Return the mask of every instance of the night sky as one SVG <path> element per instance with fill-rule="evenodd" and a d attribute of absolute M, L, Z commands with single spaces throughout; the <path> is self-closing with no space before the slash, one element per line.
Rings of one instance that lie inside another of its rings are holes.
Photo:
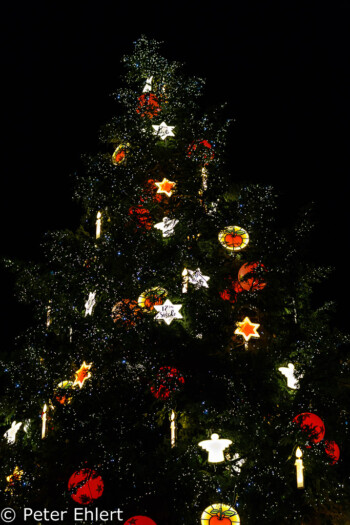
<path fill-rule="evenodd" d="M 1 255 L 29 260 L 40 259 L 40 243 L 44 233 L 53 229 L 76 229 L 80 213 L 72 198 L 71 174 L 81 169 L 80 155 L 98 150 L 97 131 L 118 110 L 110 95 L 121 85 L 121 56 L 133 52 L 133 42 L 143 34 L 164 42 L 162 52 L 168 59 L 185 62 L 187 73 L 207 78 L 206 99 L 210 105 L 228 102 L 227 117 L 234 119 L 229 142 L 230 171 L 234 180 L 273 183 L 294 210 L 311 201 L 315 202 L 315 220 L 317 224 L 312 249 L 316 262 L 334 265 L 337 271 L 320 292 L 324 299 L 337 299 L 339 306 L 339 327 L 346 328 L 349 290 L 345 252 L 349 243 L 349 100 L 350 2 L 234 1 L 229 3 L 215 2 L 205 9 L 202 2 L 188 2 L 186 7 L 162 2 L 140 4 L 111 2 L 76 2 L 73 8 L 62 2 L 17 2 L 2 8 L 1 82 L 2 98 L 2 184 L 1 199 L 2 231 Z M 14 339 L 28 323 L 28 312 L 15 304 L 12 279 L 1 269 L 3 336 L 2 351 L 10 348 Z"/>

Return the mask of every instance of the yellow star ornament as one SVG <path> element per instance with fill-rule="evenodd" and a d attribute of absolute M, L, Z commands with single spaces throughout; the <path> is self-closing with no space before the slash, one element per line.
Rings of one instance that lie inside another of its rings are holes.
<path fill-rule="evenodd" d="M 157 193 L 161 194 L 163 193 L 167 195 L 169 197 L 172 195 L 173 189 L 176 183 L 168 180 L 169 179 L 163 178 L 164 179 L 160 182 L 155 182 L 155 184 L 158 188 L 158 189 Z"/>
<path fill-rule="evenodd" d="M 257 323 L 252 323 L 248 317 L 244 317 L 246 318 L 241 322 L 236 322 L 237 328 L 234 333 L 238 335 L 242 335 L 244 337 L 245 341 L 249 341 L 251 337 L 259 338 L 261 336 L 257 333 L 257 329 L 261 326 Z"/>
<path fill-rule="evenodd" d="M 85 381 L 91 377 L 90 369 L 92 365 L 92 363 L 88 364 L 84 361 L 80 368 L 80 369 L 75 372 L 75 380 L 72 386 L 73 389 L 75 386 L 79 386 L 81 390 L 83 386 Z"/>

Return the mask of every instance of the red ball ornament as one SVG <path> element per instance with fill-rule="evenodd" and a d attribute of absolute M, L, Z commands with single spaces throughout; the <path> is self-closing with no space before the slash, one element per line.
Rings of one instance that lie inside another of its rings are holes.
<path fill-rule="evenodd" d="M 227 279 L 229 282 L 229 287 L 226 289 L 220 292 L 220 296 L 223 300 L 231 302 L 233 304 L 236 302 L 238 293 L 244 292 L 243 291 L 243 289 L 241 285 L 238 281 L 233 280 L 231 276 L 228 276 Z"/>
<path fill-rule="evenodd" d="M 197 161 L 205 161 L 205 165 L 207 165 L 209 160 L 213 160 L 215 155 L 213 151 L 211 143 L 206 140 L 200 141 L 194 141 L 189 147 L 187 152 L 187 156 L 192 158 Z"/>
<path fill-rule="evenodd" d="M 142 313 L 137 301 L 133 300 L 127 298 L 120 301 L 115 304 L 112 309 L 112 318 L 115 323 L 120 323 L 124 325 L 128 328 L 136 325 L 136 321 L 142 317 Z"/>
<path fill-rule="evenodd" d="M 158 399 L 167 400 L 172 393 L 180 390 L 183 386 L 185 382 L 183 375 L 175 368 L 171 367 L 161 367 L 158 372 L 157 375 L 150 388 L 153 395 Z"/>
<path fill-rule="evenodd" d="M 152 93 L 143 93 L 138 99 L 138 106 L 136 110 L 142 117 L 146 116 L 151 119 L 158 114 L 161 110 L 159 102 L 156 96 Z"/>
<path fill-rule="evenodd" d="M 339 447 L 335 441 L 331 441 L 325 440 L 325 451 L 332 461 L 331 460 L 331 464 L 334 464 L 338 462 L 340 455 L 340 451 Z"/>
<path fill-rule="evenodd" d="M 243 264 L 239 270 L 238 275 L 238 279 L 241 286 L 244 290 L 250 291 L 254 291 L 263 289 L 266 285 L 266 283 L 263 279 L 261 269 L 265 272 L 267 271 L 265 267 L 262 263 L 258 262 L 251 263 L 247 263 Z"/>
<path fill-rule="evenodd" d="M 134 516 L 126 521 L 124 525 L 157 525 L 152 519 L 145 516 Z"/>
<path fill-rule="evenodd" d="M 155 184 L 156 181 L 153 179 L 149 179 L 144 186 L 144 188 L 141 196 L 140 197 L 140 202 L 149 202 L 147 201 L 161 202 L 163 197 L 162 194 L 157 193 L 158 188 Z"/>
<path fill-rule="evenodd" d="M 102 496 L 104 485 L 102 478 L 93 470 L 89 468 L 84 468 L 74 473 L 70 478 L 68 484 L 68 490 L 73 500 L 80 504 L 86 505 L 92 503 L 96 499 Z"/>
<path fill-rule="evenodd" d="M 308 434 L 308 438 L 314 443 L 320 442 L 324 437 L 325 433 L 325 429 L 324 424 L 320 417 L 315 414 L 311 413 L 301 413 L 292 420 L 301 427 L 300 428 Z"/>
<path fill-rule="evenodd" d="M 144 208 L 140 205 L 135 205 L 137 206 L 131 206 L 129 209 L 129 214 L 133 217 L 138 228 L 144 228 L 147 230 L 151 230 L 152 226 L 152 222 L 151 215 L 148 209 Z"/>

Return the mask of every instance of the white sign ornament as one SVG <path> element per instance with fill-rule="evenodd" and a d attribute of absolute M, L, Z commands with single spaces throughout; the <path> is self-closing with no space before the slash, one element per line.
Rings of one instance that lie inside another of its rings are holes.
<path fill-rule="evenodd" d="M 181 319 L 183 318 L 179 311 L 182 307 L 182 305 L 176 305 L 172 304 L 168 298 L 162 305 L 154 305 L 154 309 L 158 312 L 154 319 L 159 320 L 163 320 L 168 326 L 175 319 Z"/>
<path fill-rule="evenodd" d="M 163 237 L 169 237 L 174 234 L 174 229 L 176 225 L 180 222 L 176 219 L 169 219 L 168 217 L 164 217 L 162 221 L 162 222 L 155 224 L 155 226 L 154 227 L 162 231 Z"/>
<path fill-rule="evenodd" d="M 159 125 L 152 125 L 152 126 L 154 130 L 154 134 L 159 136 L 162 140 L 164 140 L 169 136 L 175 136 L 173 132 L 173 130 L 175 126 L 169 126 L 164 123 L 166 122 L 163 122 Z"/>

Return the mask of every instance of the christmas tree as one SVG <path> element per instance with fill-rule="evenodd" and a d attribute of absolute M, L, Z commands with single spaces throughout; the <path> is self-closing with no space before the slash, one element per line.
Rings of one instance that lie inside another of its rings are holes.
<path fill-rule="evenodd" d="M 202 109 L 203 79 L 186 76 L 182 65 L 162 58 L 158 43 L 143 37 L 135 43 L 134 53 L 125 57 L 124 87 L 114 96 L 118 104 L 116 115 L 101 131 L 99 153 L 85 157 L 85 172 L 76 176 L 75 196 L 84 211 L 78 230 L 47 233 L 44 244 L 45 262 L 40 265 L 5 261 L 16 274 L 19 299 L 32 305 L 36 322 L 20 339 L 11 362 L 2 363 L 2 494 L 6 505 L 22 516 L 24 508 L 64 512 L 63 523 L 110 521 L 164 525 L 180 524 L 254 523 L 345 523 L 348 510 L 348 474 L 345 469 L 349 436 L 347 339 L 333 327 L 330 315 L 332 304 L 314 305 L 313 287 L 328 275 L 328 269 L 315 266 L 306 251 L 313 224 L 307 211 L 299 214 L 293 222 L 279 207 L 280 200 L 274 187 L 237 181 L 226 168 L 229 121 L 225 117 L 225 107 Z"/>

